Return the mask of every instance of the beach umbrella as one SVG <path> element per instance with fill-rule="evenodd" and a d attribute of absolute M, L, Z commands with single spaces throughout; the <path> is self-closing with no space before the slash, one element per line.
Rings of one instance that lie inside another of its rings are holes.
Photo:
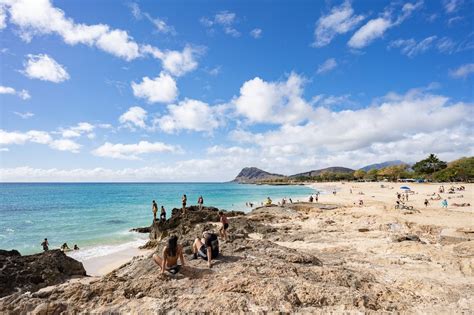
<path fill-rule="evenodd" d="M 400 189 L 405 190 L 412 190 L 407 186 L 401 186 Z"/>

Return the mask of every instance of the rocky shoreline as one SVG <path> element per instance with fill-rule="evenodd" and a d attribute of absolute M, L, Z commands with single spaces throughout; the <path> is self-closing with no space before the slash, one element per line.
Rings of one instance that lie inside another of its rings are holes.
<path fill-rule="evenodd" d="M 0 313 L 58 314 L 62 312 L 131 313 L 202 312 L 213 313 L 260 312 L 336 313 L 347 312 L 408 312 L 463 313 L 473 309 L 473 271 L 474 243 L 467 232 L 461 237 L 441 240 L 441 227 L 421 225 L 387 216 L 386 210 L 367 211 L 340 205 L 297 203 L 282 207 L 276 206 L 258 208 L 249 214 L 229 213 L 232 239 L 228 242 L 221 242 L 222 255 L 210 270 L 203 260 L 191 260 L 181 273 L 175 276 L 162 276 L 150 257 L 138 257 L 103 277 L 89 277 L 29 292 L 16 292 L 0 299 Z M 204 229 L 218 229 L 217 208 L 206 208 L 202 210 L 191 209 L 183 216 L 176 213 L 165 223 L 157 223 L 149 229 L 150 240 L 146 248 L 155 247 L 159 253 L 168 235 L 176 234 L 188 255 L 192 241 Z"/>

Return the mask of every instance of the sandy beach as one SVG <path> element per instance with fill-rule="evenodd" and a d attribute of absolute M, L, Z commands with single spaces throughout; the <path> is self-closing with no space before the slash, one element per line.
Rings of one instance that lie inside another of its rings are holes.
<path fill-rule="evenodd" d="M 273 205 L 256 209 L 249 214 L 230 217 L 231 242 L 221 242 L 221 255 L 210 270 L 203 260 L 187 260 L 187 267 L 177 276 L 161 275 L 151 259 L 151 251 L 129 250 L 83 262 L 86 269 L 96 280 L 85 279 L 42 289 L 36 293 L 17 293 L 0 300 L 0 311 L 27 311 L 45 305 L 53 309 L 129 313 L 147 313 L 159 311 L 188 312 L 198 309 L 204 312 L 261 312 L 270 311 L 312 313 L 360 313 L 385 312 L 454 314 L 469 313 L 474 307 L 474 255 L 473 184 L 463 184 L 465 190 L 439 194 L 448 200 L 448 208 L 442 208 L 440 200 L 432 200 L 426 208 L 423 200 L 437 197 L 438 184 L 379 183 L 314 183 L 313 188 L 329 192 L 320 195 L 318 203 L 301 202 L 282 206 Z M 204 228 L 216 227 L 217 217 L 209 216 L 208 210 L 196 211 L 176 219 L 179 224 L 168 227 L 167 233 L 177 234 L 188 255 L 193 238 Z M 406 203 L 414 209 L 395 209 L 396 193 L 401 191 L 399 186 L 409 186 L 413 192 Z M 160 253 L 164 243 L 157 239 L 152 247 Z M 472 205 L 465 207 L 455 207 L 454 203 Z M 451 185 L 445 185 L 446 192 Z"/>

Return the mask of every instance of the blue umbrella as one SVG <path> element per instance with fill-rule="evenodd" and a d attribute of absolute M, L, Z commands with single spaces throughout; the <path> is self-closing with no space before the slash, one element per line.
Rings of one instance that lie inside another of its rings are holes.
<path fill-rule="evenodd" d="M 407 186 L 401 186 L 400 189 L 405 190 L 412 190 Z"/>

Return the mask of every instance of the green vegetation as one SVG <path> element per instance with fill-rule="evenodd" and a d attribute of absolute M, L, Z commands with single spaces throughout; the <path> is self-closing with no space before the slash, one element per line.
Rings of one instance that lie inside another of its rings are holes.
<path fill-rule="evenodd" d="M 474 181 L 474 157 L 463 158 L 447 163 L 441 160 L 434 154 L 430 154 L 427 158 L 415 163 L 411 169 L 407 164 L 389 166 L 378 170 L 374 169 L 368 171 L 358 170 L 350 173 L 330 172 L 323 172 L 317 176 L 307 176 L 289 177 L 260 181 L 261 184 L 292 184 L 304 182 L 318 182 L 341 181 L 376 181 L 385 180 L 394 181 L 406 179 L 417 180 L 423 180 L 443 182 L 459 181 L 468 182 Z"/>

